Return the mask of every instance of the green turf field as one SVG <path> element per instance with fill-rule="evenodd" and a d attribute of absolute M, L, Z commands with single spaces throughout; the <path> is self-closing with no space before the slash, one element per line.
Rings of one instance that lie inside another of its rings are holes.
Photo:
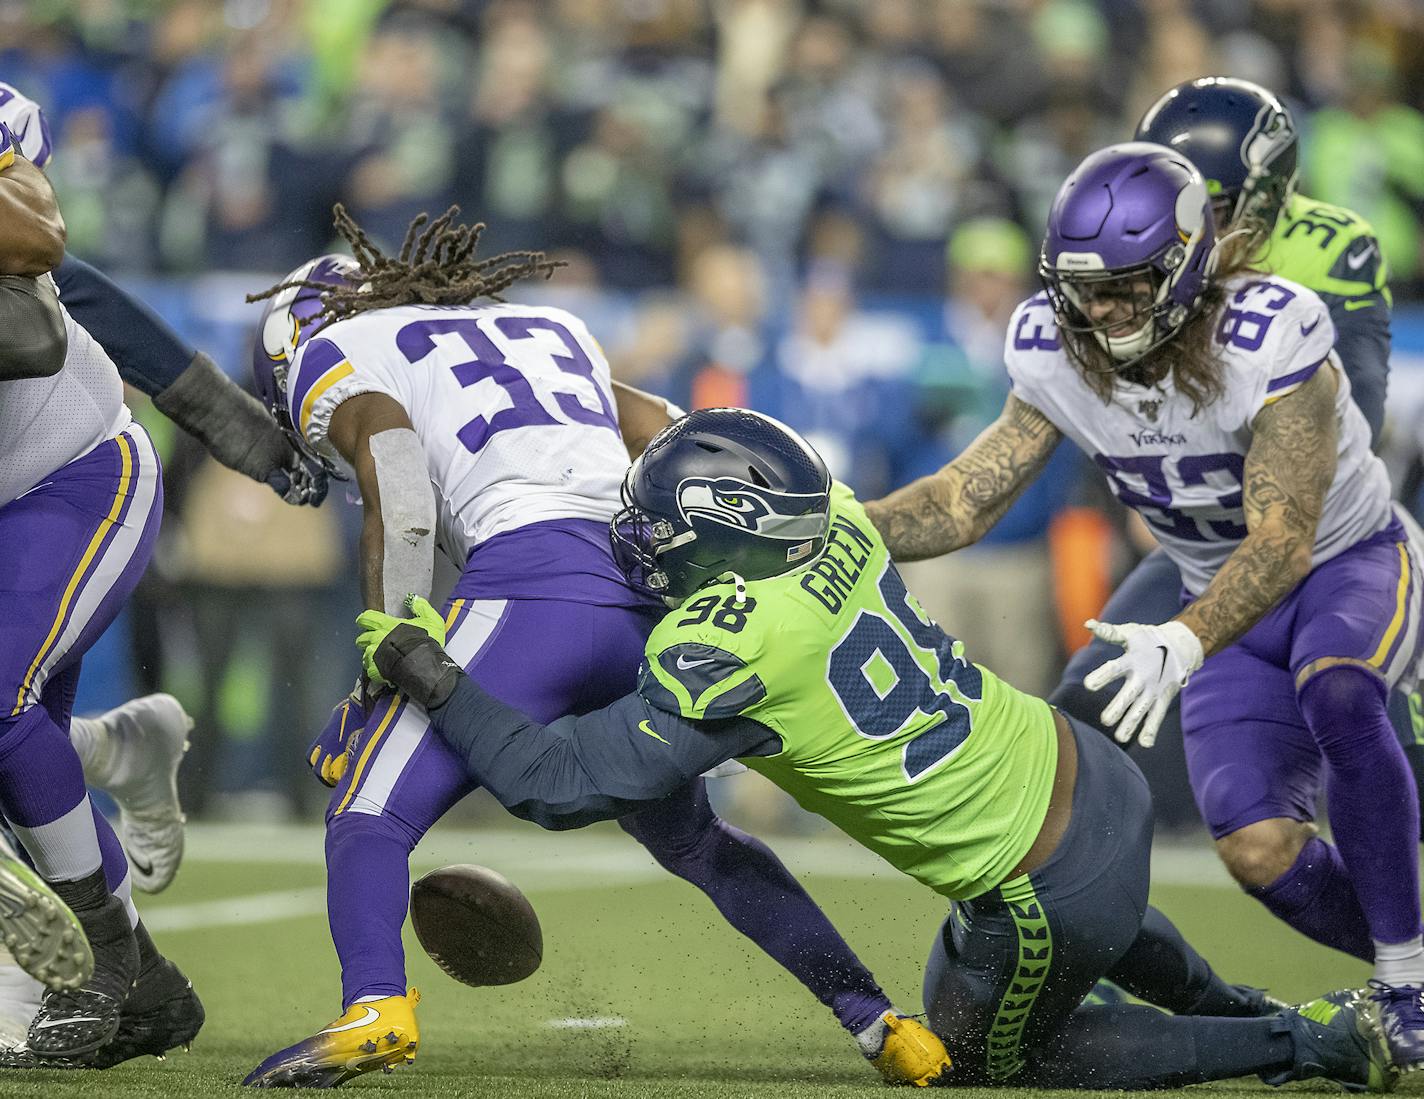
<path fill-rule="evenodd" d="M 407 933 L 412 981 L 423 991 L 418 1065 L 346 1085 L 361 1091 L 436 1096 L 658 1097 L 884 1095 L 883 1087 L 826 1010 L 719 920 L 701 894 L 664 874 L 617 830 L 601 828 L 556 837 L 530 828 L 481 833 L 437 830 L 418 854 L 417 871 L 452 862 L 479 862 L 500 870 L 524 887 L 540 913 L 546 942 L 543 968 L 523 984 L 481 991 L 458 985 L 434 967 Z M 141 904 L 160 946 L 188 972 L 206 1003 L 209 1021 L 190 1054 L 138 1061 L 104 1073 L 0 1073 L 0 1097 L 151 1096 L 166 1099 L 239 1093 L 237 1083 L 263 1056 L 320 1028 L 340 1010 L 337 969 L 324 922 L 320 832 L 316 829 L 250 830 L 199 827 L 191 833 L 189 858 L 172 889 Z M 1204 847 L 1158 852 L 1156 900 L 1229 979 L 1268 986 L 1286 999 L 1305 999 L 1329 988 L 1364 982 L 1367 968 L 1292 935 L 1229 885 Z M 935 897 L 843 841 L 823 838 L 775 842 L 904 1011 L 918 1010 L 920 968 L 944 908 Z M 1264 1090 L 1245 1082 L 1216 1091 Z"/>

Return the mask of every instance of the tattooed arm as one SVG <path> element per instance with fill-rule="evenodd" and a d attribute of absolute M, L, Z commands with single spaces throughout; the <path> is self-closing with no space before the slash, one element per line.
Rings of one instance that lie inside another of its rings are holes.
<path fill-rule="evenodd" d="M 936 473 L 922 478 L 884 498 L 866 503 L 866 512 L 884 538 L 893 558 L 903 562 L 935 557 L 977 542 L 1001 517 L 1046 464 L 1062 435 L 1040 411 L 1010 394 L 1000 417 L 974 440 L 967 449 Z"/>
<path fill-rule="evenodd" d="M 1322 368 L 1295 392 L 1260 411 L 1253 424 L 1253 438 L 1244 463 L 1243 505 L 1248 535 L 1231 554 L 1200 596 L 1176 617 L 1198 636 L 1206 657 L 1236 641 L 1303 579 L 1310 571 L 1317 526 L 1337 466 L 1337 426 L 1334 405 L 1337 383 L 1334 368 Z"/>

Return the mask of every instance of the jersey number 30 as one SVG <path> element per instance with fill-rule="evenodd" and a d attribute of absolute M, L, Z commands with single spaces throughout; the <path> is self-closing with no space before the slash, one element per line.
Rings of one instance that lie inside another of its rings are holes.
<path fill-rule="evenodd" d="M 887 616 L 863 610 L 853 625 L 831 652 L 827 678 L 858 735 L 880 741 L 900 734 L 915 718 L 943 715 L 935 724 L 905 741 L 902 757 L 904 775 L 913 783 L 956 752 L 973 730 L 971 706 L 982 698 L 981 672 L 956 652 L 957 643 L 936 626 L 921 618 L 894 566 L 888 566 L 877 582 L 885 609 L 903 630 L 903 636 Z M 926 656 L 936 662 L 938 675 L 931 676 L 924 665 Z"/>

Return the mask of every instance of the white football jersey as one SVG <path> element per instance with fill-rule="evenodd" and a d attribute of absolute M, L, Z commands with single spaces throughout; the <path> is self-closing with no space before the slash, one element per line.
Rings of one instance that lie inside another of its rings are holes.
<path fill-rule="evenodd" d="M 6 125 L 17 142 L 22 155 L 36 166 L 42 168 L 47 164 L 52 152 L 52 144 L 48 127 L 38 104 L 21 93 L 9 83 L 0 82 L 0 121 Z"/>
<path fill-rule="evenodd" d="M 68 345 L 64 367 L 52 377 L 0 381 L 0 507 L 39 484 L 46 476 L 124 430 L 132 420 L 123 400 L 123 385 L 116 367 L 102 347 L 64 311 Z"/>
<path fill-rule="evenodd" d="M 1117 498 L 1140 513 L 1179 568 L 1187 590 L 1198 595 L 1247 533 L 1242 505 L 1242 477 L 1254 419 L 1263 407 L 1293 392 L 1323 366 L 1337 371 L 1338 472 L 1328 492 L 1317 532 L 1313 561 L 1317 566 L 1383 528 L 1390 519 L 1390 488 L 1384 464 L 1370 451 L 1368 425 L 1350 397 L 1349 383 L 1332 352 L 1336 332 L 1325 305 L 1312 291 L 1278 276 L 1245 274 L 1228 283 L 1229 296 L 1215 331 L 1225 392 L 1194 416 L 1191 399 L 1175 391 L 1171 377 L 1150 388 L 1118 379 L 1107 404 L 1087 385 L 1060 345 L 1054 314 L 1045 295 L 1036 296 L 1017 307 L 1007 331 L 1005 356 L 1015 395 L 1041 412 L 1100 466 Z"/>
<path fill-rule="evenodd" d="M 553 307 L 494 304 L 458 307 L 413 305 L 377 310 L 328 325 L 300 347 L 286 384 L 291 419 L 314 448 L 338 458 L 326 436 L 333 412 L 345 400 L 368 391 L 387 394 L 405 409 L 421 442 L 439 510 L 439 546 L 460 565 L 475 545 L 506 531 L 549 519 L 580 518 L 607 522 L 620 506 L 620 485 L 629 461 L 619 430 L 608 362 L 581 319 Z"/>

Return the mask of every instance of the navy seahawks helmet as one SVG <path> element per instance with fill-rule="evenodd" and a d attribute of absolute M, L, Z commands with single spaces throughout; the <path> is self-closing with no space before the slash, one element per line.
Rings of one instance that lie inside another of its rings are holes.
<path fill-rule="evenodd" d="M 612 520 L 610 532 L 615 560 L 633 586 L 676 604 L 705 584 L 729 573 L 752 581 L 778 575 L 813 560 L 824 547 L 829 524 L 830 473 L 819 455 L 794 431 L 770 417 L 742 408 L 701 409 L 677 420 L 655 436 L 629 470 L 622 489 L 624 507 Z"/>
<path fill-rule="evenodd" d="M 1144 115 L 1136 129 L 1136 139 L 1166 145 L 1191 160 L 1206 179 L 1219 227 L 1234 226 L 1248 216 L 1259 219 L 1270 232 L 1295 186 L 1298 156 L 1298 131 L 1288 110 L 1277 96 L 1253 82 L 1229 77 L 1204 77 L 1178 85 L 1160 98 Z"/>

